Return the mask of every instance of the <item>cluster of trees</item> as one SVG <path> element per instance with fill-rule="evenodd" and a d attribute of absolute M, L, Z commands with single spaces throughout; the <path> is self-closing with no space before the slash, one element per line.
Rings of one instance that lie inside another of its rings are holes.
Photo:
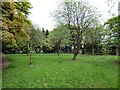
<path fill-rule="evenodd" d="M 119 22 L 118 22 L 120 19 L 118 16 L 114 17 L 107 21 L 106 21 L 104 25 L 101 25 L 99 21 L 101 15 L 97 12 L 97 9 L 89 5 L 88 3 L 81 1 L 78 2 L 74 0 L 72 0 L 68 2 L 64 1 L 62 2 L 61 7 L 60 7 L 56 10 L 54 15 L 55 19 L 58 23 L 62 23 L 61 22 L 68 25 L 69 27 L 70 32 L 72 39 L 72 44 L 74 48 L 73 54 L 74 52 L 73 59 L 74 61 L 75 59 L 80 51 L 80 50 L 84 49 L 88 47 L 90 47 L 93 55 L 95 54 L 95 49 L 99 50 L 99 52 L 101 52 L 100 49 L 105 54 L 112 52 L 109 50 L 116 51 L 117 56 L 119 53 L 119 40 L 118 42 L 119 36 L 119 28 L 118 30 Z"/>
<path fill-rule="evenodd" d="M 120 31 L 119 26 L 120 22 L 120 18 L 119 16 L 115 16 L 107 21 L 102 25 L 99 20 L 101 15 L 97 12 L 97 9 L 82 1 L 78 2 L 74 0 L 73 0 L 69 2 L 64 2 L 64 1 L 61 3 L 59 8 L 55 10 L 53 15 L 56 21 L 57 25 L 52 31 L 45 30 L 44 28 L 39 28 L 38 26 L 32 25 L 31 21 L 27 18 L 30 13 L 29 11 L 32 7 L 30 3 L 28 2 L 21 2 L 17 0 L 17 2 L 2 2 L 2 17 L 4 18 L 0 18 L 1 22 L 2 20 L 2 26 L 1 24 L 2 31 L 0 31 L 0 33 L 2 33 L 1 37 L 2 43 L 2 48 L 4 53 L 27 53 L 27 55 L 29 51 L 33 51 L 36 53 L 53 53 L 57 52 L 59 56 L 59 51 L 72 53 L 74 54 L 72 59 L 75 60 L 77 56 L 79 53 L 88 54 L 94 54 L 92 55 L 99 54 L 114 54 L 119 55 L 120 43 Z"/>

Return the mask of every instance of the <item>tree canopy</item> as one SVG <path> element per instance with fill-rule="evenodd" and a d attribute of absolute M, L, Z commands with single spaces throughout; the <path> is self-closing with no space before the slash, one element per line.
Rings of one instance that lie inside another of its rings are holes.
<path fill-rule="evenodd" d="M 1 25 L 2 31 L 1 30 L 2 34 L 2 43 L 4 47 L 2 48 L 18 47 L 20 43 L 24 41 L 28 41 L 30 40 L 29 36 L 27 32 L 29 32 L 30 28 L 31 22 L 27 17 L 28 16 L 30 12 L 29 13 L 29 9 L 33 8 L 32 7 L 30 3 L 31 2 L 21 2 L 18 0 L 19 1 L 14 2 L 16 1 L 10 2 L 1 2 L 2 8 L 2 18 L 0 19 L 2 22 L 2 27 Z"/>

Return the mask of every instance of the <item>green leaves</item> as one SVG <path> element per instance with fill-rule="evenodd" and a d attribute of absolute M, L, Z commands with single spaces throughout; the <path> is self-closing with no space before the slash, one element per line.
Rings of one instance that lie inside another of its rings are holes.
<path fill-rule="evenodd" d="M 68 45 L 70 41 L 69 38 L 70 40 L 70 30 L 68 30 L 66 25 L 62 24 L 60 25 L 59 25 L 52 31 L 50 33 L 48 37 L 53 45 L 56 46 L 54 45 L 60 44 L 62 46 Z"/>
<path fill-rule="evenodd" d="M 19 1 L 15 3 L 17 4 L 15 5 L 17 9 L 18 14 L 22 14 L 21 13 L 25 15 L 26 17 L 30 14 L 29 9 L 33 8 L 32 7 L 31 3 L 26 0 L 25 2 L 21 2 L 21 0 L 17 0 Z"/>
<path fill-rule="evenodd" d="M 14 35 L 11 33 L 7 31 L 2 31 L 2 39 L 3 45 L 6 45 L 6 47 L 12 47 L 16 46 L 16 40 L 14 39 Z"/>
<path fill-rule="evenodd" d="M 113 40 L 114 44 L 118 44 L 119 42 L 118 43 L 119 35 L 119 28 L 120 18 L 117 16 L 114 17 L 110 19 L 106 22 L 105 23 L 104 25 L 107 26 L 108 29 L 110 34 L 109 35 L 109 36 L 112 42 Z"/>
<path fill-rule="evenodd" d="M 30 35 L 31 41 L 33 45 L 34 46 L 38 46 L 36 47 L 43 45 L 45 37 L 43 32 L 39 30 L 41 29 L 37 27 L 36 29 L 34 25 L 31 27 L 31 31 L 29 35 Z"/>
<path fill-rule="evenodd" d="M 30 25 L 31 25 L 30 21 L 26 18 L 29 14 L 29 9 L 33 8 L 32 7 L 30 3 L 28 2 L 22 2 L 19 1 L 15 2 L 1 2 L 2 4 L 1 3 L 2 7 L 2 31 L 3 35 L 2 37 L 2 41 L 4 44 L 4 48 L 9 46 L 11 45 L 12 48 L 14 44 L 15 45 L 22 43 L 24 41 L 29 41 L 29 35 L 27 33 L 28 30 L 30 30 Z M 21 46 L 20 44 L 19 46 Z"/>

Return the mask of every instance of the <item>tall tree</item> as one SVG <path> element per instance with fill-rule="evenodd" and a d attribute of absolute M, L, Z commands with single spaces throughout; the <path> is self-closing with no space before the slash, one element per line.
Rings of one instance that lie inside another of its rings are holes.
<path fill-rule="evenodd" d="M 71 2 L 62 2 L 61 8 L 60 6 L 56 11 L 55 15 L 54 15 L 56 20 L 59 22 L 63 22 L 68 24 L 69 25 L 69 29 L 72 37 L 74 49 L 74 50 L 73 54 L 74 52 L 73 59 L 71 60 L 75 60 L 79 52 L 82 45 L 83 34 L 86 30 L 86 28 L 87 28 L 91 25 L 94 20 L 99 19 L 97 18 L 99 15 L 94 7 L 90 6 L 89 4 L 82 1 L 78 2 L 74 0 L 69 1 Z"/>
<path fill-rule="evenodd" d="M 39 48 L 39 53 L 41 48 L 40 47 L 44 45 L 44 41 L 45 37 L 44 34 L 39 27 L 35 27 L 34 24 L 31 28 L 30 38 L 31 38 L 32 47 L 33 47 L 35 51 L 38 51 L 37 48 L 38 50 Z"/>
<path fill-rule="evenodd" d="M 118 16 L 116 16 L 110 19 L 105 23 L 106 27 L 107 29 L 108 27 L 109 33 L 108 38 L 110 39 L 109 42 L 109 44 L 110 42 L 112 46 L 113 44 L 116 48 L 116 55 L 119 55 L 120 49 L 119 51 L 120 47 L 120 31 L 119 27 L 120 23 L 120 17 Z"/>
<path fill-rule="evenodd" d="M 24 3 L 19 1 L 15 2 L 14 1 L 14 0 L 12 1 L 14 2 L 1 2 L 2 8 L 2 17 L 4 17 L 0 20 L 2 20 L 2 27 L 1 25 L 2 31 L 2 43 L 4 47 L 3 46 L 3 50 L 5 48 L 9 48 L 7 47 L 13 48 L 17 47 L 18 48 L 21 41 L 25 41 L 23 40 L 29 41 L 29 35 L 27 33 L 30 29 L 29 27 L 31 24 L 30 20 L 27 20 L 29 19 L 25 17 L 28 15 L 29 15 L 29 9 L 33 8 L 32 7 L 30 3 L 28 2 L 25 3 L 24 1 Z"/>

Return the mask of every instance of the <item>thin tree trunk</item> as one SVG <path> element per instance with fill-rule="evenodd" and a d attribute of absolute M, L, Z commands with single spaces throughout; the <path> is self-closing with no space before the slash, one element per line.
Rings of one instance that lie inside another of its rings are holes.
<path fill-rule="evenodd" d="M 117 46 L 116 53 L 117 56 L 119 56 L 119 46 Z"/>
<path fill-rule="evenodd" d="M 29 54 L 29 42 L 27 42 L 27 57 Z"/>
<path fill-rule="evenodd" d="M 59 46 L 57 46 L 57 54 L 59 57 Z"/>
<path fill-rule="evenodd" d="M 30 54 L 29 66 L 33 65 L 32 64 L 31 53 Z"/>
<path fill-rule="evenodd" d="M 94 49 L 94 45 L 92 45 L 92 55 L 95 55 Z"/>
<path fill-rule="evenodd" d="M 59 57 L 59 48 L 58 43 L 55 47 L 55 51 Z"/>
<path fill-rule="evenodd" d="M 57 53 L 59 57 L 59 49 L 57 52 Z"/>
<path fill-rule="evenodd" d="M 92 55 L 95 55 L 94 50 L 94 48 L 92 48 Z"/>
<path fill-rule="evenodd" d="M 27 57 L 28 55 L 28 49 L 27 51 Z"/>

